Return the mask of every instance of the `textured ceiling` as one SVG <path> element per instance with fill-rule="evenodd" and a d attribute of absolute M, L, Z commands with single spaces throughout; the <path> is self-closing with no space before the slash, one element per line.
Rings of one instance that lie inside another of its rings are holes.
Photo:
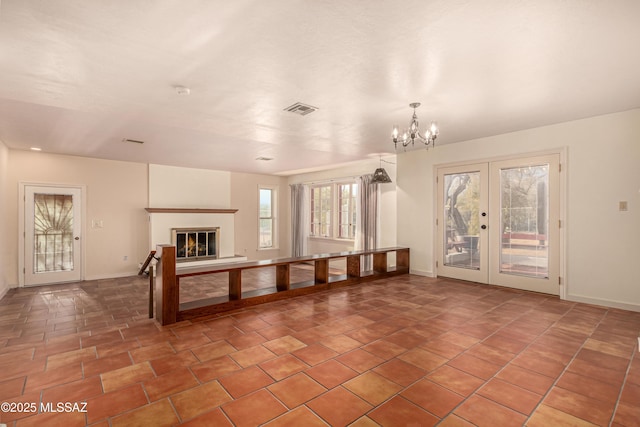
<path fill-rule="evenodd" d="M 438 144 L 451 143 L 543 125 L 640 107 L 640 1 L 634 0 L 504 0 L 380 1 L 308 0 L 139 0 L 117 1 L 87 0 L 0 0 L 0 138 L 9 148 L 22 149 L 38 146 L 45 152 L 222 170 L 281 174 L 351 162 L 394 150 L 389 135 L 393 124 L 406 125 L 411 115 L 410 102 L 422 102 L 417 114 L 423 125 L 437 119 L 441 131 Z M 282 110 L 297 101 L 320 108 L 303 117 Z M 179 96 L 173 87 L 180 85 L 191 89 L 191 95 Z M 143 145 L 121 142 L 125 138 L 145 141 Z M 271 161 L 257 161 L 256 157 L 270 157 Z"/>

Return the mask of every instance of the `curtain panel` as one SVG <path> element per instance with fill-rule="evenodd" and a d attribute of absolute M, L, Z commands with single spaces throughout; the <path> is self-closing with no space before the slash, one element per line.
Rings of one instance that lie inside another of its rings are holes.
<path fill-rule="evenodd" d="M 291 194 L 291 249 L 293 257 L 303 256 L 307 254 L 308 227 L 310 222 L 309 189 L 307 185 L 301 184 L 290 184 Z"/>
<path fill-rule="evenodd" d="M 378 210 L 378 184 L 372 182 L 373 175 L 364 175 L 358 178 L 358 187 L 359 194 L 356 205 L 357 215 L 356 237 L 355 250 L 369 250 L 377 248 Z M 362 268 L 365 272 L 372 269 L 372 255 L 363 256 Z"/>

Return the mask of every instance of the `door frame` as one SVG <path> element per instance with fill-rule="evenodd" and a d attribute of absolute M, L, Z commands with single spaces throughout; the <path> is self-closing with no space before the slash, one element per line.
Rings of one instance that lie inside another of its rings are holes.
<path fill-rule="evenodd" d="M 80 280 L 85 280 L 86 262 L 86 221 L 86 185 L 65 183 L 61 184 L 24 181 L 18 182 L 18 225 L 17 229 L 18 237 L 18 287 L 25 287 L 25 256 L 26 238 L 25 215 L 25 206 L 26 202 L 25 197 L 25 190 L 27 186 L 67 188 L 79 189 L 81 194 L 81 204 L 80 208 L 81 216 L 81 240 L 80 250 L 81 262 L 79 267 L 80 271 Z"/>
<path fill-rule="evenodd" d="M 438 227 L 436 223 L 438 216 L 438 169 L 442 168 L 457 167 L 482 163 L 488 163 L 522 158 L 556 154 L 559 155 L 560 170 L 559 177 L 559 213 L 560 223 L 558 248 L 559 254 L 559 274 L 560 278 L 559 291 L 559 298 L 565 301 L 570 278 L 567 275 L 567 256 L 566 252 L 567 230 L 567 193 L 568 165 L 567 146 L 560 148 L 508 155 L 470 159 L 458 162 L 442 163 L 437 163 L 433 165 L 432 174 L 433 214 L 432 231 L 432 266 L 434 266 L 435 277 L 438 277 L 438 268 L 437 264 L 438 256 Z"/>

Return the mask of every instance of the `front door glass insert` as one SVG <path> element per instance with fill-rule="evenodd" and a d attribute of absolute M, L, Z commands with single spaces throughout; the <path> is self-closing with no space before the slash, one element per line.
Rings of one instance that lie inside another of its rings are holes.
<path fill-rule="evenodd" d="M 38 273 L 62 271 L 69 271 L 74 269 L 73 218 L 73 195 L 42 194 L 37 192 L 34 196 L 34 261 L 33 265 L 34 273 Z"/>

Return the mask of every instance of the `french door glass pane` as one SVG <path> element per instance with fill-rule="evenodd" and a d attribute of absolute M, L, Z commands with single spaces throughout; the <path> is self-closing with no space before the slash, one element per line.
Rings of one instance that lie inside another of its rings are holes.
<path fill-rule="evenodd" d="M 501 220 L 502 240 L 500 256 L 500 273 L 511 274 L 539 278 L 548 278 L 548 219 L 549 215 L 548 188 L 549 164 L 543 165 L 500 169 L 501 207 Z"/>
<path fill-rule="evenodd" d="M 74 269 L 73 244 L 73 195 L 34 194 L 34 273 L 39 273 L 61 271 L 69 271 Z"/>
<path fill-rule="evenodd" d="M 444 174 L 444 216 L 446 223 L 443 228 L 445 235 L 443 241 L 444 264 L 448 266 L 479 270 L 479 249 L 479 228 L 480 176 L 479 172 Z"/>

